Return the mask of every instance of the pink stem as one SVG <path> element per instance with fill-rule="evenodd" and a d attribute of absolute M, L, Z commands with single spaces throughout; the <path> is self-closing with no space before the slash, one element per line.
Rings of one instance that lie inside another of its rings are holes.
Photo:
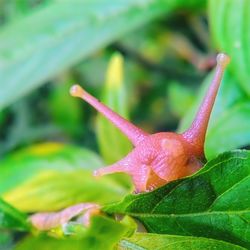
<path fill-rule="evenodd" d="M 118 128 L 122 131 L 135 146 L 137 145 L 148 136 L 148 134 L 125 119 L 119 115 L 103 104 L 94 97 L 81 88 L 79 85 L 75 85 L 71 88 L 70 92 L 72 96 L 80 97 L 92 106 L 98 111 L 101 113 L 108 119 Z"/>
<path fill-rule="evenodd" d="M 214 77 L 207 93 L 203 100 L 203 101 L 200 107 L 192 124 L 188 130 L 183 133 L 183 137 L 193 146 L 194 146 L 198 156 L 204 157 L 204 147 L 205 137 L 211 112 L 216 98 L 217 94 L 222 78 L 224 72 L 227 65 L 230 61 L 230 58 L 225 54 L 222 53 L 217 56 L 217 64 Z"/>

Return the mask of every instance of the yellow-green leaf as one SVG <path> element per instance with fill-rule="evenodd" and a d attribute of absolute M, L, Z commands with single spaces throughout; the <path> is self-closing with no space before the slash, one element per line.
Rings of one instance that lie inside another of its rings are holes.
<path fill-rule="evenodd" d="M 103 165 L 96 154 L 88 150 L 66 145 L 49 143 L 35 146 L 10 155 L 6 159 L 1 161 L 0 176 L 0 194 L 11 204 L 23 211 L 31 212 L 38 211 L 52 211 L 64 208 L 68 206 L 82 202 L 96 202 L 102 204 L 109 202 L 117 201 L 129 191 L 110 176 L 105 177 L 98 179 L 92 176 L 93 170 Z"/>
<path fill-rule="evenodd" d="M 250 61 L 250 31 L 249 27 L 250 23 L 250 0 L 209 0 L 209 18 L 212 35 L 213 39 L 218 50 L 223 51 L 227 53 L 231 56 L 230 70 L 235 76 L 242 87 L 249 96 L 250 94 L 250 73 L 249 69 Z"/>
<path fill-rule="evenodd" d="M 138 233 L 130 238 L 126 238 L 122 239 L 119 243 L 119 250 L 154 250 L 158 249 L 177 250 L 193 250 L 197 249 L 202 250 L 202 249 L 211 250 L 219 249 L 228 250 L 240 250 L 247 249 L 242 247 L 222 241 L 206 238 L 199 237 L 183 236 L 167 235 L 144 233 Z"/>
<path fill-rule="evenodd" d="M 206 1 L 182 0 L 159 0 L 155 1 L 149 0 L 118 0 L 114 1 L 104 0 L 59 0 L 55 1 L 51 1 L 47 4 L 30 12 L 26 15 L 11 22 L 2 27 L 0 31 L 0 77 L 1 81 L 0 86 L 1 90 L 0 95 L 0 110 L 8 105 L 18 98 L 24 95 L 44 83 L 64 70 L 71 67 L 97 50 L 126 34 L 155 19 L 158 17 L 163 16 L 179 8 L 188 8 L 204 6 Z"/>
<path fill-rule="evenodd" d="M 122 116 L 128 119 L 128 98 L 126 94 L 126 88 L 124 84 L 124 74 L 123 72 L 124 68 L 123 57 L 119 54 L 114 54 L 111 58 L 107 71 L 106 80 L 102 96 L 101 101 L 113 110 Z M 112 163 L 122 158 L 132 149 L 132 145 L 125 135 L 108 120 L 100 114 L 98 114 L 97 121 L 97 135 L 98 143 L 101 154 L 104 159 L 106 163 Z"/>

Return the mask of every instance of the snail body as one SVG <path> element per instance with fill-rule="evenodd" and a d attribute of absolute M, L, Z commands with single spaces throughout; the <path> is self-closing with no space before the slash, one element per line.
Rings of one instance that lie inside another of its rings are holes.
<path fill-rule="evenodd" d="M 228 56 L 220 53 L 217 57 L 217 65 L 214 77 L 207 93 L 201 105 L 193 122 L 188 130 L 181 134 L 170 132 L 160 132 L 151 135 L 131 123 L 100 102 L 84 90 L 78 85 L 73 85 L 70 92 L 72 96 L 80 97 L 101 113 L 123 132 L 134 145 L 134 149 L 125 157 L 112 165 L 96 170 L 93 175 L 100 176 L 117 172 L 125 172 L 131 176 L 135 187 L 135 192 L 143 192 L 152 190 L 169 182 L 189 175 L 195 172 L 202 167 L 202 163 L 205 159 L 204 152 L 204 145 L 206 132 L 210 116 L 220 84 L 225 69 L 230 60 Z"/>
<path fill-rule="evenodd" d="M 162 132 L 148 136 L 135 147 L 133 151 L 124 158 L 113 165 L 100 169 L 95 172 L 95 175 L 103 175 L 118 172 L 124 172 L 129 174 L 132 178 L 136 192 L 149 191 L 168 182 L 191 174 L 198 170 L 202 165 L 200 159 L 194 157 L 192 149 L 182 136 L 176 133 Z"/>

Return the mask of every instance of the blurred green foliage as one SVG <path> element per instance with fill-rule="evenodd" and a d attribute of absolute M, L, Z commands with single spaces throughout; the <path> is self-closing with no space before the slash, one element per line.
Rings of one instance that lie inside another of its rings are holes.
<path fill-rule="evenodd" d="M 4 200 L 0 199 L 0 217 L 1 215 L 0 224 L 0 230 L 13 229 L 24 231 L 30 230 L 31 227 L 27 221 L 27 216 L 14 208 L 5 202 Z"/>
<path fill-rule="evenodd" d="M 14 249 L 17 244 L 16 249 L 67 249 L 87 247 L 86 249 L 111 249 L 122 237 L 126 237 L 119 245 L 119 249 L 154 249 L 153 241 L 165 248 L 170 241 L 181 249 L 210 249 L 214 247 L 218 249 L 244 249 L 231 244 L 198 238 L 150 235 L 146 236 L 136 234 L 130 239 L 127 231 L 133 232 L 135 225 L 134 219 L 116 222 L 110 218 L 103 217 L 94 219 L 93 227 L 86 229 L 82 225 L 66 224 L 69 232 L 82 231 L 86 233 L 81 241 L 65 237 L 64 232 L 60 242 L 47 236 L 38 237 L 27 221 L 27 212 L 54 211 L 81 202 L 96 202 L 104 204 L 120 200 L 131 191 L 131 182 L 126 176 L 114 175 L 99 179 L 94 178 L 91 174 L 93 170 L 106 164 L 111 164 L 129 152 L 131 146 L 127 139 L 104 118 L 88 105 L 69 96 L 69 89 L 72 84 L 79 83 L 88 91 L 123 116 L 149 132 L 168 131 L 182 131 L 189 126 L 211 80 L 210 70 L 215 64 L 215 56 L 218 51 L 224 51 L 231 56 L 231 65 L 224 77 L 212 115 L 206 139 L 205 151 L 208 160 L 215 158 L 219 153 L 238 148 L 247 148 L 250 143 L 250 91 L 248 66 L 250 61 L 250 2 L 246 0 L 210 0 L 206 1 L 194 0 L 118 0 L 114 1 L 102 0 L 0 0 L 0 189 L 0 249 Z M 246 198 L 249 192 L 249 182 L 246 176 Z M 25 234 L 10 229 L 32 232 Z M 186 246 L 179 244 L 183 241 L 188 242 Z"/>
<path fill-rule="evenodd" d="M 128 97 L 126 88 L 124 82 L 124 74 L 123 69 L 124 65 L 122 56 L 118 54 L 114 54 L 110 60 L 110 63 L 107 72 L 106 81 L 101 99 L 102 102 L 122 116 L 128 120 Z M 126 155 L 132 148 L 132 146 L 129 140 L 112 124 L 105 118 L 100 114 L 98 114 L 97 121 L 97 139 L 101 154 L 106 163 L 112 163 L 120 159 Z"/>
<path fill-rule="evenodd" d="M 91 227 L 87 231 L 83 232 L 83 236 L 80 240 L 74 239 L 62 239 L 60 240 L 47 237 L 33 237 L 27 238 L 22 242 L 14 249 L 19 250 L 24 250 L 31 249 L 42 250 L 46 249 L 50 250 L 55 249 L 60 249 L 64 250 L 71 249 L 77 250 L 86 249 L 101 249 L 110 250 L 114 249 L 116 242 L 124 236 L 128 236 L 129 228 L 123 224 L 102 216 L 97 216 L 92 219 Z"/>
<path fill-rule="evenodd" d="M 117 201 L 127 193 L 127 190 L 110 177 L 98 179 L 93 177 L 92 172 L 95 169 L 102 166 L 102 162 L 96 154 L 86 149 L 60 144 L 47 143 L 31 147 L 11 155 L 1 162 L 0 194 L 5 200 L 24 212 L 45 211 L 54 211 L 81 202 L 96 202 L 102 204 Z"/>

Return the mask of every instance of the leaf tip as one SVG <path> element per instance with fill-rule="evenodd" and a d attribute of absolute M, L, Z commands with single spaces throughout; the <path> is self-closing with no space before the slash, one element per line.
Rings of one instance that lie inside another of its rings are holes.
<path fill-rule="evenodd" d="M 113 88 L 118 88 L 122 85 L 123 81 L 123 68 L 124 60 L 122 55 L 118 53 L 115 53 L 111 58 L 109 64 L 106 75 L 106 78 L 107 86 L 112 89 Z"/>

